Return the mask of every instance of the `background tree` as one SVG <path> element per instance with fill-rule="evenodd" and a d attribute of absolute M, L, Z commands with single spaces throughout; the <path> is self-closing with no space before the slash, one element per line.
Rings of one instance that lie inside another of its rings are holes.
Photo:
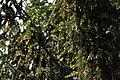
<path fill-rule="evenodd" d="M 40 80 L 46 80 L 44 79 L 53 80 L 74 80 L 72 79 L 77 78 L 80 80 L 119 80 L 120 78 L 120 42 L 119 44 L 120 36 L 120 27 L 119 29 L 120 23 L 120 2 L 117 0 L 116 1 L 112 0 L 54 0 L 54 4 L 50 3 L 46 0 L 19 0 L 21 1 L 15 0 L 0 0 L 0 23 L 1 21 L 0 28 L 0 48 L 0 69 L 1 67 L 0 74 L 0 79 L 3 80 L 11 79 L 12 80 Z"/>

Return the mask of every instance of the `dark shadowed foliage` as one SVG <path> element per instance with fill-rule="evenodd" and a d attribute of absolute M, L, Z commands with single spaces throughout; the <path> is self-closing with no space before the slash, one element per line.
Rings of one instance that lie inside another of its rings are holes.
<path fill-rule="evenodd" d="M 120 80 L 120 22 L 120 0 L 54 0 L 54 3 L 51 3 L 46 0 L 0 0 L 0 80 Z"/>

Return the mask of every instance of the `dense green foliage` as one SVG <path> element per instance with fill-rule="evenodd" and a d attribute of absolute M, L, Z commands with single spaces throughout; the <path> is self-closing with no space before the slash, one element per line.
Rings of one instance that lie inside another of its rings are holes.
<path fill-rule="evenodd" d="M 50 80 L 73 80 L 74 78 L 78 78 L 78 80 L 120 80 L 120 22 L 120 0 L 54 0 L 54 3 L 50 3 L 46 0 L 1 0 L 0 3 L 0 43 L 0 80 L 45 80 L 45 79 Z"/>

